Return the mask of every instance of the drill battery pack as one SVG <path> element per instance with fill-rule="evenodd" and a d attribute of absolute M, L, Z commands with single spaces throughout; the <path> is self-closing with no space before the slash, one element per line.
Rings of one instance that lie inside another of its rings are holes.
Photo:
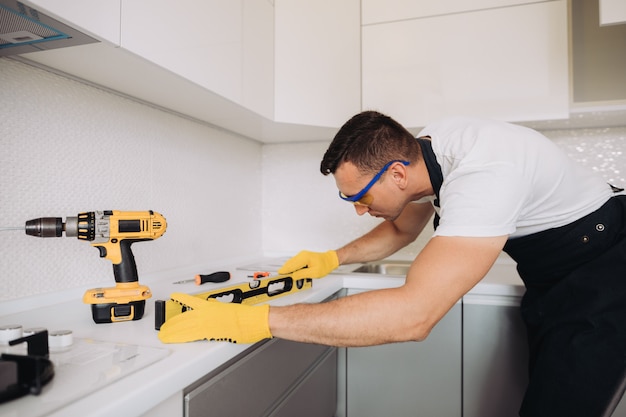
<path fill-rule="evenodd" d="M 88 290 L 83 297 L 83 302 L 87 304 L 91 304 L 92 316 L 95 323 L 109 323 L 136 320 L 141 319 L 144 313 L 145 307 L 145 300 L 151 297 L 151 291 L 147 286 L 141 285 L 137 282 L 129 283 L 117 283 L 115 287 L 101 288 L 97 288 Z"/>
<path fill-rule="evenodd" d="M 145 306 L 145 300 L 138 301 L 134 301 L 124 304 L 111 303 L 101 304 L 91 304 L 92 316 L 95 323 L 110 323 L 122 321 L 136 320 L 140 320 L 144 314 Z"/>

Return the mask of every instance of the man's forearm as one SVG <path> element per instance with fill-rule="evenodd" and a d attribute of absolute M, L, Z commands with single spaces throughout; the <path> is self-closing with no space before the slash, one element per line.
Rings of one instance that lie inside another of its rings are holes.
<path fill-rule="evenodd" d="M 436 321 L 429 323 L 425 321 L 418 326 L 414 319 L 416 312 L 415 303 L 398 303 L 407 296 L 402 288 L 390 289 L 371 291 L 320 304 L 299 304 L 281 307 L 271 307 L 269 317 L 270 329 L 273 336 L 296 341 L 342 347 L 368 346 L 395 342 L 424 339 Z"/>

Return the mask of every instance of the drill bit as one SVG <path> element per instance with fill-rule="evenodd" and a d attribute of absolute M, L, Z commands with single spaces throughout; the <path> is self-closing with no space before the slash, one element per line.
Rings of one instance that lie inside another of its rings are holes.
<path fill-rule="evenodd" d="M 15 227 L 0 227 L 0 231 L 4 231 L 21 230 L 25 230 L 25 227 L 23 226 L 19 226 Z"/>

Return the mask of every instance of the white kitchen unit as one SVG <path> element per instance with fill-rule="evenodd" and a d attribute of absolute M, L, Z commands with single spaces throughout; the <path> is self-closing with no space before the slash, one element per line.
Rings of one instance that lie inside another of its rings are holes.
<path fill-rule="evenodd" d="M 466 0 L 440 0 L 436 1 L 428 0 L 362 0 L 362 24 L 367 25 L 378 23 L 418 18 L 429 17 L 454 13 L 458 13 L 511 6 L 536 2 L 531 0 L 473 0 L 469 2 Z"/>
<path fill-rule="evenodd" d="M 273 5 L 265 0 L 244 0 L 240 1 L 216 0 L 205 2 L 186 0 L 176 2 L 144 0 L 125 0 L 122 5 L 121 22 L 121 46 L 125 49 L 204 88 L 214 92 L 245 107 L 251 107 L 260 114 L 271 117 L 273 76 Z"/>
<path fill-rule="evenodd" d="M 433 120 L 448 115 L 459 114 L 515 121 L 567 118 L 569 113 L 567 2 L 560 0 L 405 20 L 363 26 L 362 33 L 363 108 L 379 110 L 390 115 L 408 127 L 420 127 Z"/>
<path fill-rule="evenodd" d="M 70 1 L 39 0 L 32 2 L 24 1 L 54 16 L 61 22 L 84 30 L 104 42 L 78 47 L 23 54 L 18 57 L 146 102 L 263 142 L 307 141 L 331 138 L 342 123 L 360 109 L 360 25 L 358 0 L 345 1 L 338 6 L 331 1 L 319 2 L 253 0 L 196 2 L 190 0 L 174 3 L 162 1 L 130 0 L 106 5 L 119 11 L 114 23 L 105 18 L 96 25 L 76 11 Z"/>
<path fill-rule="evenodd" d="M 275 0 L 275 111 L 274 120 L 279 122 L 321 126 L 333 126 L 338 127 L 361 109 L 360 0 L 344 0 L 340 1 L 328 0 Z"/>
<path fill-rule="evenodd" d="M 461 338 L 462 310 L 460 302 L 451 309 L 437 325 L 425 341 L 399 343 L 377 346 L 346 349 L 346 417 L 378 417 L 387 415 L 397 417 L 421 415 L 432 417 L 448 417 L 461 416 L 462 401 L 461 394 Z M 358 292 L 353 290 L 348 293 Z"/>
<path fill-rule="evenodd" d="M 626 24 L 602 25 L 598 22 L 602 13 L 602 2 L 598 6 L 598 1 L 576 0 L 570 0 L 571 32 L 572 108 L 598 109 L 614 106 L 626 107 L 626 39 Z M 626 8 L 626 1 L 621 0 L 621 4 Z"/>
<path fill-rule="evenodd" d="M 599 0 L 599 9 L 600 13 L 599 20 L 601 25 L 609 25 L 626 23 L 626 3 L 622 0 Z"/>
<path fill-rule="evenodd" d="M 43 10 L 52 17 L 63 21 L 70 22 L 72 26 L 86 33 L 108 42 L 116 46 L 120 46 L 120 18 L 121 0 L 83 0 L 79 1 L 67 0 L 36 0 L 26 2 L 34 8 Z"/>

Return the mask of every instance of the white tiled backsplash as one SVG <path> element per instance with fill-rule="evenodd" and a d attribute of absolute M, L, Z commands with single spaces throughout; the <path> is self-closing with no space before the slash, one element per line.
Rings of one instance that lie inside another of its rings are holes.
<path fill-rule="evenodd" d="M 356 216 L 353 207 L 338 199 L 334 179 L 319 174 L 319 163 L 331 138 L 320 138 L 319 142 L 262 145 L 254 141 L 173 115 L 76 81 L 11 60 L 0 57 L 0 227 L 21 226 L 28 219 L 45 216 L 71 217 L 82 211 L 109 209 L 159 211 L 168 219 L 168 230 L 160 240 L 132 245 L 141 278 L 161 271 L 200 268 L 204 265 L 245 257 L 289 255 L 301 249 L 324 250 L 338 247 L 365 232 L 378 222 L 375 218 Z M 73 288 L 89 288 L 103 284 L 114 285 L 110 261 L 101 259 L 96 249 L 74 238 L 42 239 L 26 236 L 23 231 L 0 232 L 0 301 Z M 574 159 L 597 170 L 617 185 L 626 184 L 622 167 L 626 167 L 626 126 L 607 129 L 577 129 L 545 132 Z M 429 237 L 427 231 L 416 242 L 397 254 L 401 258 L 414 257 Z"/>

